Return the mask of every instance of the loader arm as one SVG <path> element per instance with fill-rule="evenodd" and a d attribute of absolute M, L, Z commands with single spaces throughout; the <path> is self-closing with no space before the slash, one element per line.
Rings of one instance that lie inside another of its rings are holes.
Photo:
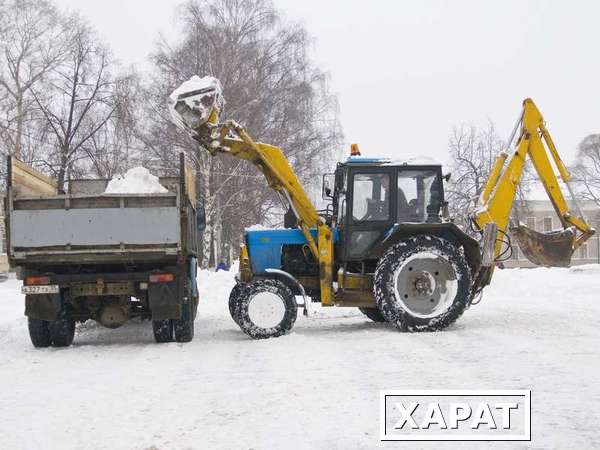
<path fill-rule="evenodd" d="M 279 194 L 284 197 L 297 218 L 297 225 L 306 239 L 309 248 L 320 268 L 320 281 L 321 303 L 325 305 L 333 305 L 333 233 L 331 229 L 319 215 L 282 150 L 275 146 L 255 142 L 244 128 L 232 119 L 221 123 L 219 118 L 224 101 L 222 97 L 220 82 L 212 77 L 201 78 L 196 77 L 183 84 L 170 97 L 170 105 L 173 121 L 187 132 L 212 155 L 223 153 L 251 162 L 264 175 L 269 186 Z M 317 228 L 317 240 L 310 232 L 311 228 Z"/>
<path fill-rule="evenodd" d="M 294 212 L 298 221 L 298 226 L 306 238 L 312 253 L 318 259 L 317 245 L 309 231 L 310 228 L 318 228 L 322 221 L 310 199 L 301 184 L 289 162 L 280 148 L 266 144 L 254 142 L 245 129 L 234 121 L 228 121 L 218 127 L 217 131 L 219 138 L 211 141 L 210 146 L 205 143 L 200 135 L 193 136 L 197 141 L 208 149 L 211 154 L 223 153 L 251 162 L 264 175 L 269 186 L 278 193 L 283 195 Z M 238 138 L 231 137 L 233 132 Z"/>
<path fill-rule="evenodd" d="M 595 233 L 588 224 L 577 206 L 575 212 L 571 211 L 562 192 L 548 154 L 550 154 L 565 185 L 576 202 L 569 185 L 570 175 L 560 157 L 539 110 L 530 98 L 523 101 L 523 110 L 507 146 L 510 146 L 516 131 L 520 130 L 515 150 L 510 156 L 505 150 L 498 155 L 479 199 L 478 205 L 472 218 L 476 228 L 483 231 L 488 224 L 496 224 L 497 233 L 494 239 L 494 259 L 498 258 L 502 250 L 503 238 L 506 234 L 511 212 L 518 188 L 521 182 L 526 161 L 529 156 L 561 223 L 565 232 L 546 235 L 533 231 L 521 225 L 510 229 L 511 234 L 516 237 L 525 255 L 536 264 L 550 266 L 569 266 L 572 253 Z"/>

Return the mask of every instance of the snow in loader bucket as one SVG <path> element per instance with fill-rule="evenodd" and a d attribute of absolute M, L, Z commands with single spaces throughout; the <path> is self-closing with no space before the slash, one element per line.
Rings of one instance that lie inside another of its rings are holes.
<path fill-rule="evenodd" d="M 519 225 L 510 229 L 511 234 L 517 241 L 520 248 L 529 261 L 539 266 L 556 267 L 569 267 L 574 250 L 575 232 L 573 228 L 568 228 L 565 230 L 555 231 L 544 233 L 537 232 L 523 225 Z"/>
<path fill-rule="evenodd" d="M 201 78 L 197 76 L 193 76 L 174 91 L 170 96 L 168 101 L 170 113 L 175 124 L 180 128 L 188 132 L 196 130 L 206 123 L 210 118 L 215 106 L 221 110 L 225 103 L 222 93 L 222 89 L 220 81 L 214 77 L 208 76 Z"/>

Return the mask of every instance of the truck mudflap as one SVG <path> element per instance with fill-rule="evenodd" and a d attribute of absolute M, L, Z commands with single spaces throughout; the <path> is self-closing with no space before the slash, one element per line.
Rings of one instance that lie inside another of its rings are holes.
<path fill-rule="evenodd" d="M 176 277 L 173 281 L 166 283 L 150 283 L 148 290 L 148 296 L 149 306 L 152 313 L 152 320 L 180 319 L 182 310 L 182 297 L 178 280 L 182 277 Z"/>
<path fill-rule="evenodd" d="M 61 294 L 38 294 L 36 295 L 26 295 L 25 300 L 25 314 L 28 318 L 49 321 L 54 321 L 56 320 L 61 309 Z"/>

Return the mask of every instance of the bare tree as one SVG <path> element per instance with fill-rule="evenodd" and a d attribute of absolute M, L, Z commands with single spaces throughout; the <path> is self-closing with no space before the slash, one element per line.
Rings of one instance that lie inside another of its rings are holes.
<path fill-rule="evenodd" d="M 190 1 L 180 8 L 180 22 L 183 30 L 182 39 L 174 43 L 161 39 L 151 59 L 156 67 L 149 92 L 148 122 L 142 134 L 149 161 L 163 167 L 173 165 L 173 152 L 185 151 L 195 165 L 200 179 L 199 191 L 207 209 L 208 226 L 205 232 L 203 264 L 216 263 L 239 239 L 245 226 L 265 221 L 272 211 L 282 208 L 279 199 L 267 188 L 264 180 L 251 165 L 242 161 L 224 158 L 212 158 L 194 142 L 172 126 L 165 107 L 166 96 L 182 82 L 194 75 L 213 75 L 222 81 L 227 102 L 223 119 L 232 118 L 244 124 L 251 134 L 262 141 L 281 146 L 302 180 L 308 184 L 316 180 L 316 174 L 326 170 L 342 138 L 337 117 L 337 99 L 329 90 L 326 75 L 313 65 L 308 56 L 309 38 L 304 28 L 296 24 L 284 22 L 270 2 L 263 0 L 213 0 L 209 1 Z"/>
<path fill-rule="evenodd" d="M 447 192 L 447 198 L 452 215 L 462 224 L 468 223 L 468 214 L 472 212 L 483 189 L 495 158 L 503 148 L 504 144 L 495 131 L 493 123 L 489 122 L 487 128 L 479 129 L 473 126 L 462 125 L 453 129 L 449 144 L 452 176 Z"/>
<path fill-rule="evenodd" d="M 128 76 L 122 76 L 115 82 L 114 103 L 116 109 L 104 126 L 82 145 L 82 152 L 87 158 L 89 165 L 89 171 L 92 175 L 102 178 L 110 178 L 123 173 L 133 165 L 137 164 L 139 159 L 139 153 L 143 151 L 140 147 L 140 143 L 136 138 L 136 129 L 138 125 L 141 105 L 140 82 L 139 76 L 133 68 L 128 68 Z"/>
<path fill-rule="evenodd" d="M 592 134 L 584 138 L 579 145 L 576 157 L 576 162 L 572 169 L 578 196 L 584 199 L 593 201 L 600 206 L 600 134 Z"/>
<path fill-rule="evenodd" d="M 68 49 L 66 56 L 62 62 L 52 70 L 51 95 L 35 90 L 34 97 L 41 113 L 45 124 L 51 132 L 56 143 L 49 157 L 49 165 L 56 176 L 59 188 L 63 187 L 69 171 L 78 170 L 77 163 L 90 155 L 82 151 L 91 146 L 94 138 L 98 139 L 97 134 L 106 127 L 117 111 L 117 88 L 118 80 L 111 72 L 115 65 L 108 50 L 101 42 L 85 20 L 74 16 L 71 20 L 71 31 L 67 37 Z"/>
<path fill-rule="evenodd" d="M 490 121 L 486 128 L 480 128 L 462 125 L 453 129 L 449 144 L 449 151 L 451 159 L 450 168 L 452 175 L 447 191 L 447 197 L 451 214 L 459 224 L 465 226 L 469 225 L 469 216 L 473 211 L 482 192 L 495 160 L 498 155 L 505 147 L 505 142 L 500 138 L 495 129 L 494 124 Z M 530 169 L 527 165 L 517 192 L 517 201 L 513 213 L 514 219 L 518 222 L 527 209 L 526 199 L 530 183 Z"/>
<path fill-rule="evenodd" d="M 30 91 L 44 82 L 47 75 L 63 58 L 66 42 L 63 38 L 65 25 L 55 7 L 45 0 L 13 0 L 0 3 L 0 50 L 2 62 L 0 66 L 0 102 L 2 102 L 2 116 L 0 120 L 0 138 L 5 152 L 22 159 L 24 143 L 30 143 L 29 148 L 36 148 L 45 138 L 44 133 L 36 126 L 29 126 L 35 118 L 36 105 Z M 28 155 L 31 159 L 34 155 Z"/>
<path fill-rule="evenodd" d="M 56 178 L 61 189 L 70 177 L 93 174 L 100 177 L 111 177 L 134 165 L 144 165 L 156 172 L 168 175 L 176 172 L 177 153 L 184 151 L 199 174 L 198 191 L 207 208 L 208 225 L 204 241 L 203 265 L 231 258 L 245 226 L 260 223 L 274 225 L 283 209 L 279 198 L 267 187 L 262 175 L 246 162 L 224 158 L 214 158 L 171 124 L 165 100 L 173 89 L 193 75 L 213 75 L 222 81 L 228 103 L 223 119 L 233 118 L 244 124 L 256 139 L 282 147 L 308 190 L 314 192 L 318 174 L 331 168 L 342 138 L 337 113 L 337 98 L 329 89 L 327 76 L 312 63 L 308 55 L 311 40 L 302 26 L 284 21 L 269 0 L 192 0 L 179 7 L 179 22 L 182 32 L 177 42 L 160 39 L 151 58 L 155 68 L 144 84 L 128 70 L 128 75 L 116 74 L 118 68 L 109 51 L 86 22 L 77 15 L 66 16 L 58 12 L 45 0 L 0 0 L 0 48 L 6 63 L 0 66 L 0 136 L 7 152 L 16 154 Z"/>

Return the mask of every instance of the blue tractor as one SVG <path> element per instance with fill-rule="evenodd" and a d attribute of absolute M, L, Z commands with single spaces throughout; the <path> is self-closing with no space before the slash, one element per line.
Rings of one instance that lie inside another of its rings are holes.
<path fill-rule="evenodd" d="M 321 296 L 322 265 L 311 251 L 309 243 L 299 227 L 292 207 L 286 215 L 284 229 L 246 230 L 237 284 L 230 295 L 229 304 L 231 315 L 241 328 L 254 339 L 283 335 L 292 328 L 297 314 L 296 298 L 302 296 L 306 313 L 312 301 L 327 306 L 357 307 L 370 319 L 377 322 L 391 321 L 402 329 L 413 331 L 442 329 L 460 316 L 471 300 L 474 274 L 481 264 L 479 244 L 446 218 L 443 171 L 439 164 L 395 162 L 388 159 L 352 156 L 337 166 L 331 185 L 327 176 L 323 181 L 323 198 L 328 200 L 327 208 L 319 212 L 326 226 L 331 228 L 333 245 L 332 300 L 324 302 Z M 317 227 L 309 231 L 316 242 L 318 236 Z"/>

